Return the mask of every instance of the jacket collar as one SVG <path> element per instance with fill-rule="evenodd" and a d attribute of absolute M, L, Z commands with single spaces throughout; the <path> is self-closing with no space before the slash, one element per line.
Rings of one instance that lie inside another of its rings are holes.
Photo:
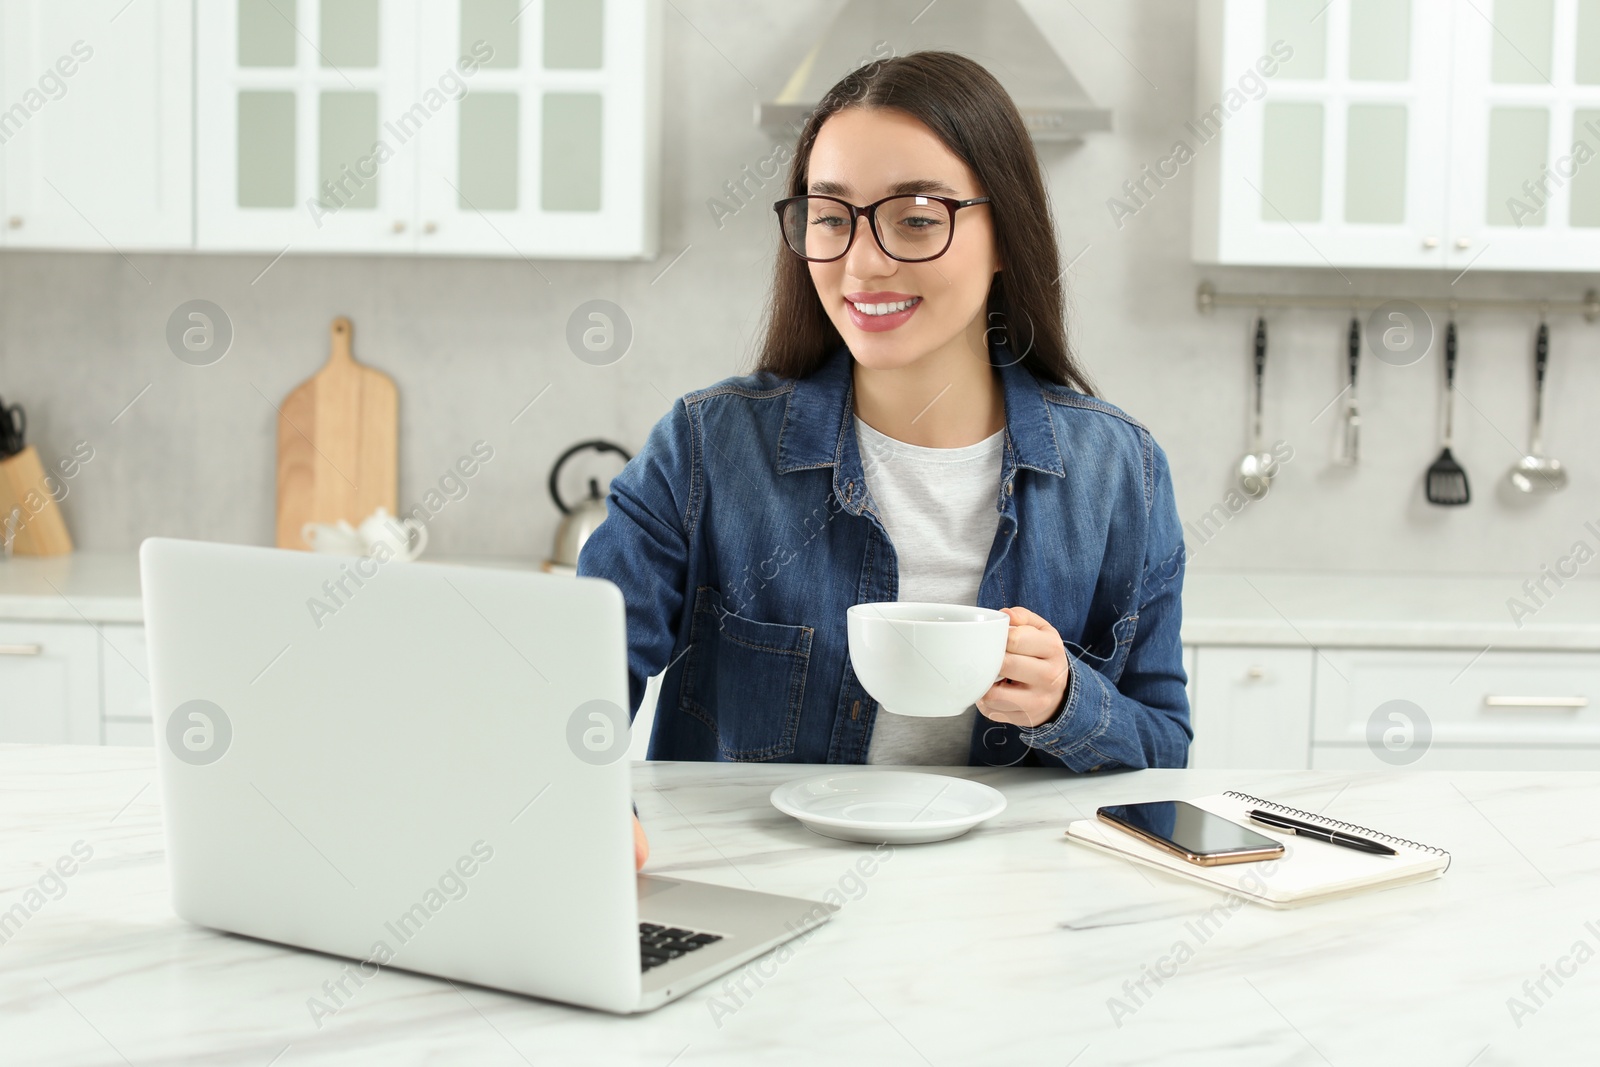
<path fill-rule="evenodd" d="M 862 469 L 853 421 L 853 355 L 842 343 L 813 375 L 796 380 L 790 393 L 778 441 L 777 466 L 779 474 L 825 466 L 835 467 L 834 487 L 842 504 L 858 513 L 866 502 Z M 1002 481 L 1009 480 L 1018 466 L 1057 476 L 1065 476 L 1062 456 L 1042 384 L 1012 355 L 1004 340 L 989 345 L 990 364 L 999 369 L 1006 412 L 1006 431 Z"/>

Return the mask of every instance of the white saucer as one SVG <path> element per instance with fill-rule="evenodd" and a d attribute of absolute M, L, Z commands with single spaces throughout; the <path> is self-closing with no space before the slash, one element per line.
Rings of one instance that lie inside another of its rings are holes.
<path fill-rule="evenodd" d="M 770 801 L 779 810 L 795 818 L 816 833 L 836 839 L 872 843 L 912 844 L 955 838 L 1006 809 L 1005 795 L 986 785 L 957 777 L 919 772 L 854 770 L 828 773 L 786 783 L 772 791 Z"/>

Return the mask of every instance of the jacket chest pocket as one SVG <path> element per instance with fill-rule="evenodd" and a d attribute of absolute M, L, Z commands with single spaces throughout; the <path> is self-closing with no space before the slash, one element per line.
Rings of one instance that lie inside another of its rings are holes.
<path fill-rule="evenodd" d="M 758 622 L 727 611 L 717 590 L 703 585 L 697 589 L 680 692 L 679 710 L 701 722 L 716 734 L 719 759 L 735 761 L 765 761 L 791 756 L 795 749 L 814 628 L 805 626 Z"/>

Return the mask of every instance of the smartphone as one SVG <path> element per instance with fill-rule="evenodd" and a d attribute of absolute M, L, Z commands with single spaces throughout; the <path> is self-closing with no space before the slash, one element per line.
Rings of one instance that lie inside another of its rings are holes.
<path fill-rule="evenodd" d="M 1206 866 L 1260 861 L 1282 857 L 1285 850 L 1282 843 L 1181 800 L 1099 807 L 1096 813 L 1100 819 L 1158 848 L 1198 865 Z"/>

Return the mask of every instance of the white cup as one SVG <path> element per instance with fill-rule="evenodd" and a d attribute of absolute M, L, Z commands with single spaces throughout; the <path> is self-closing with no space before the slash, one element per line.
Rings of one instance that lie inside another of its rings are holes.
<path fill-rule="evenodd" d="M 878 602 L 854 605 L 847 609 L 847 634 L 851 664 L 862 685 L 884 710 L 906 716 L 941 717 L 959 715 L 986 693 L 1000 676 L 1011 618 L 1002 611 L 982 607 L 920 602 Z"/>
<path fill-rule="evenodd" d="M 364 543 L 364 554 L 372 555 L 380 545 L 386 546 L 392 559 L 403 561 L 414 561 L 427 546 L 428 536 L 426 526 L 412 518 L 399 519 L 389 514 L 386 508 L 380 506 L 374 513 L 362 522 L 357 532 Z"/>

